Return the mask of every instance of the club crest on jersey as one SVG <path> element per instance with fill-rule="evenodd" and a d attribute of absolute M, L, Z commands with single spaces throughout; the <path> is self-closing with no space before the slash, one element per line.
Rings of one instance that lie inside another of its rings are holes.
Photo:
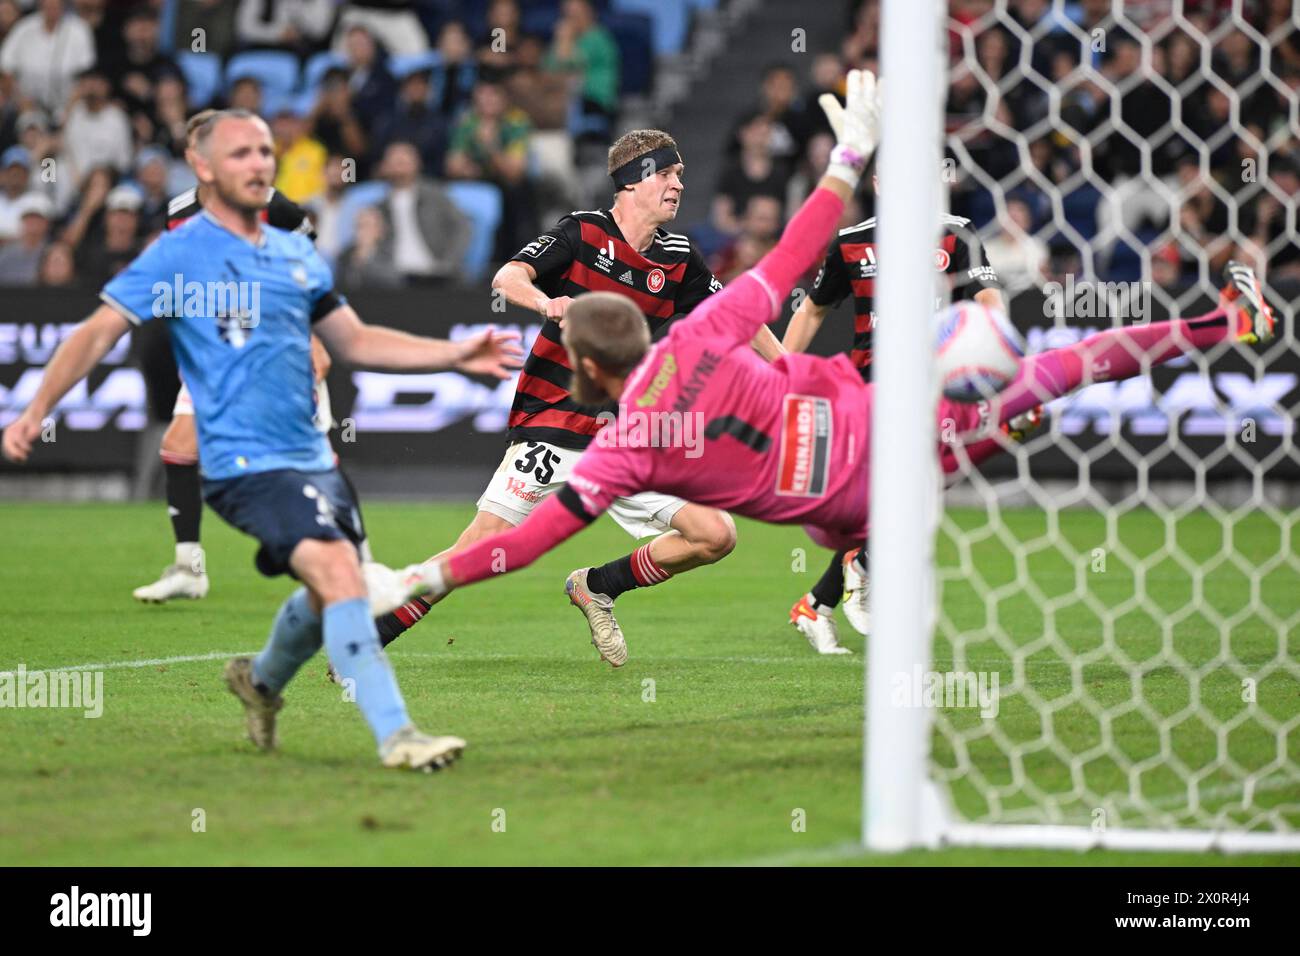
<path fill-rule="evenodd" d="M 243 347 L 247 342 L 252 329 L 258 324 L 253 321 L 252 313 L 246 310 L 240 310 L 230 314 L 218 314 L 215 318 L 220 338 L 232 347 L 237 349 Z"/>
<path fill-rule="evenodd" d="M 947 270 L 951 261 L 951 255 L 945 250 L 940 248 L 935 250 L 934 257 L 935 266 L 937 270 L 942 272 Z"/>
<path fill-rule="evenodd" d="M 648 273 L 646 279 L 647 288 L 653 293 L 659 293 L 664 287 L 666 280 L 665 274 L 661 269 L 655 268 Z"/>
<path fill-rule="evenodd" d="M 776 494 L 783 496 L 820 497 L 827 493 L 832 435 L 831 403 L 827 398 L 801 395 L 785 395 L 781 422 L 781 442 L 777 477 Z"/>

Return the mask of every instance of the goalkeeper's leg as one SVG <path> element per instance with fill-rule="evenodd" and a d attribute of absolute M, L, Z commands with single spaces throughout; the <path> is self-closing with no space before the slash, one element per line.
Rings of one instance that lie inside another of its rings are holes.
<path fill-rule="evenodd" d="M 1272 339 L 1275 323 L 1252 269 L 1230 261 L 1224 272 L 1225 284 L 1216 310 L 1203 316 L 1104 331 L 1065 348 L 1049 350 L 1024 359 L 1015 381 L 992 401 L 993 418 L 1002 424 L 1039 404 L 1068 394 L 1082 385 L 1131 378 L 1143 373 L 1146 369 L 1192 353 L 1204 351 L 1228 340 L 1250 343 Z"/>

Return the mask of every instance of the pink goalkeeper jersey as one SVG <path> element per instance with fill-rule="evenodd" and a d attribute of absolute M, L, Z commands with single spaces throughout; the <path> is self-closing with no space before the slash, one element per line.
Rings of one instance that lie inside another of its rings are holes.
<path fill-rule="evenodd" d="M 867 518 L 870 391 L 845 355 L 827 359 L 800 354 L 787 355 L 768 366 L 748 344 L 761 326 L 772 320 L 797 279 L 811 267 L 844 206 L 833 192 L 819 187 L 790 222 L 777 246 L 755 268 L 700 304 L 650 351 L 626 382 L 618 419 L 601 430 L 573 469 L 566 488 L 544 500 L 519 527 L 483 539 L 447 557 L 452 582 L 465 585 L 505 570 L 519 570 L 581 529 L 619 497 L 653 490 L 769 522 L 803 524 L 821 545 L 844 548 L 864 540 Z"/>
<path fill-rule="evenodd" d="M 619 419 L 602 430 L 573 469 L 569 482 L 591 516 L 607 510 L 615 498 L 652 490 L 772 523 L 812 524 L 836 535 L 863 536 L 866 521 L 869 390 L 843 354 L 831 359 L 791 353 L 768 365 L 749 345 L 758 327 L 775 317 L 784 296 L 757 272 L 747 272 L 674 325 L 629 377 L 620 404 Z"/>

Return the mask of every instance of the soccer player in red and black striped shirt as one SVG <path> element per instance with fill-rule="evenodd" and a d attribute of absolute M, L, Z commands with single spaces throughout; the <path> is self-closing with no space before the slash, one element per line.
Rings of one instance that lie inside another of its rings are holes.
<path fill-rule="evenodd" d="M 866 383 L 871 380 L 872 336 L 877 320 L 874 285 L 877 277 L 876 221 L 874 217 L 840 231 L 831 243 L 810 294 L 803 300 L 788 326 L 782 345 L 791 352 L 805 352 L 828 312 L 851 295 L 854 301 L 854 334 L 849 357 Z M 864 548 L 837 552 L 813 589 L 801 597 L 791 610 L 790 621 L 820 653 L 840 653 L 833 612 L 843 596 L 846 616 L 856 631 L 866 636 L 869 624 L 867 611 L 868 587 Z M 973 299 L 988 307 L 1005 310 L 997 273 L 988 263 L 969 219 L 945 214 L 942 218 L 940 241 L 934 252 L 934 270 L 946 276 L 949 296 L 936 298 L 936 311 L 948 300 Z M 995 441 L 980 447 L 986 452 L 997 448 Z"/>
<path fill-rule="evenodd" d="M 513 304 L 534 310 L 547 319 L 535 340 L 520 377 L 508 422 L 510 446 L 478 504 L 477 515 L 452 548 L 458 548 L 520 524 L 540 501 L 563 487 L 573 466 L 602 425 L 601 412 L 613 413 L 617 406 L 582 406 L 570 394 L 571 367 L 559 333 L 570 298 L 592 290 L 626 295 L 643 312 L 653 334 L 677 315 L 684 314 L 721 287 L 687 237 L 662 228 L 676 217 L 683 188 L 681 158 L 673 137 L 659 130 L 636 130 L 623 135 L 609 150 L 608 167 L 616 192 L 610 209 L 571 213 L 516 254 L 496 275 L 492 284 Z M 566 592 L 588 619 L 594 643 L 603 658 L 618 667 L 627 659 L 626 643 L 612 612 L 614 600 L 627 590 L 662 583 L 671 576 L 721 559 L 734 548 L 735 526 L 728 514 L 665 495 L 647 493 L 616 501 L 609 513 L 636 539 L 655 534 L 653 540 L 620 559 L 599 567 L 575 570 L 566 581 Z M 387 642 L 421 618 L 431 605 L 415 600 L 379 623 L 380 636 Z M 754 340 L 754 348 L 770 360 L 784 351 L 766 327 Z"/>

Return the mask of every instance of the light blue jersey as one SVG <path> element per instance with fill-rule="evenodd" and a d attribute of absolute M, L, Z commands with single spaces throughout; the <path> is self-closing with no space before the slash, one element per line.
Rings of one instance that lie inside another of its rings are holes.
<path fill-rule="evenodd" d="M 322 471 L 334 466 L 328 439 L 313 426 L 313 377 L 310 355 L 310 325 L 344 301 L 334 292 L 331 272 L 308 238 L 263 224 L 260 246 L 236 236 L 205 211 L 160 237 L 102 289 L 101 299 L 136 324 L 158 318 L 166 318 L 178 366 L 194 402 L 202 468 L 205 479 L 218 480 L 279 469 Z"/>

